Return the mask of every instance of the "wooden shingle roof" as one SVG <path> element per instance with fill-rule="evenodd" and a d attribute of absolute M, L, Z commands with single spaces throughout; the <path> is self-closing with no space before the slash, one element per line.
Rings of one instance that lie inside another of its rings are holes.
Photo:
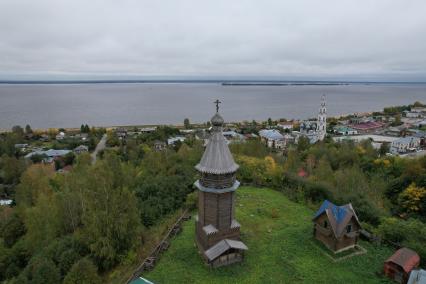
<path fill-rule="evenodd" d="M 213 128 L 213 132 L 209 139 L 208 143 L 204 153 L 199 163 L 194 167 L 199 171 L 204 173 L 217 174 L 224 174 L 236 172 L 239 166 L 235 163 L 231 153 L 228 147 L 227 142 L 223 135 L 222 130 L 223 119 L 221 117 L 217 112 L 212 119 Z"/>

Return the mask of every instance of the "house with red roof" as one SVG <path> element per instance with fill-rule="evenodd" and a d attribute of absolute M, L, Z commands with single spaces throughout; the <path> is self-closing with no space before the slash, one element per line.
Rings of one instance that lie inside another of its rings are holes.
<path fill-rule="evenodd" d="M 407 283 L 411 271 L 419 266 L 420 258 L 418 254 L 414 251 L 410 249 L 406 248 L 401 248 L 395 252 L 392 256 L 387 259 L 384 264 L 384 272 L 386 276 L 390 278 L 399 283 Z"/>
<path fill-rule="evenodd" d="M 332 251 L 336 253 L 355 247 L 358 241 L 361 225 L 351 203 L 342 206 L 338 206 L 327 200 L 325 200 L 318 211 L 316 213 L 313 219 L 314 227 L 313 233 L 315 238 L 321 242 Z"/>

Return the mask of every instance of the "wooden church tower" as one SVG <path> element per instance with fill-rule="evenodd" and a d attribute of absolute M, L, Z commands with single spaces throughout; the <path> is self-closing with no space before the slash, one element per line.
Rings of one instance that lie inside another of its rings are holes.
<path fill-rule="evenodd" d="M 236 172 L 239 166 L 235 163 L 222 132 L 224 120 L 219 113 L 219 102 L 217 99 L 216 104 L 216 114 L 211 118 L 212 132 L 201 160 L 195 167 L 200 172 L 200 179 L 194 183 L 198 190 L 198 216 L 196 220 L 196 240 L 199 250 L 207 264 L 213 267 L 217 267 L 242 261 L 244 252 L 248 248 L 240 239 L 240 225 L 235 218 L 235 195 L 240 183 L 236 179 Z"/>

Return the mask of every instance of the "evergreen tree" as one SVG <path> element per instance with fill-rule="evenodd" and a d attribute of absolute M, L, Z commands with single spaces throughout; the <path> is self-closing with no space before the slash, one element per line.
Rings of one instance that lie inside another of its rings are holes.
<path fill-rule="evenodd" d="M 184 121 L 184 125 L 185 129 L 190 129 L 190 122 L 188 118 L 185 118 Z"/>
<path fill-rule="evenodd" d="M 32 134 L 33 132 L 33 131 L 28 123 L 25 127 L 25 133 L 28 134 Z"/>

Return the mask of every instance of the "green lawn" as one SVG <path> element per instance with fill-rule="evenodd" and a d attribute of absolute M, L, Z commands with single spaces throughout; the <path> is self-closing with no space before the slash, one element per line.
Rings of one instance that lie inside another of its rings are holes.
<path fill-rule="evenodd" d="M 164 253 L 153 271 L 145 273 L 143 276 L 157 284 L 162 283 L 388 283 L 386 279 L 377 276 L 376 272 L 382 271 L 383 262 L 393 251 L 386 247 L 375 247 L 365 242 L 360 243 L 364 248 L 368 250 L 367 254 L 356 256 L 341 262 L 335 263 L 330 260 L 312 239 L 312 226 L 311 219 L 314 212 L 306 207 L 288 200 L 284 195 L 279 192 L 268 189 L 244 187 L 238 189 L 236 209 L 237 220 L 242 224 L 242 239 L 250 249 L 246 253 L 244 263 L 213 270 L 205 266 L 198 254 L 194 239 L 194 219 L 184 223 L 183 232 L 174 239 L 169 250 Z"/>

